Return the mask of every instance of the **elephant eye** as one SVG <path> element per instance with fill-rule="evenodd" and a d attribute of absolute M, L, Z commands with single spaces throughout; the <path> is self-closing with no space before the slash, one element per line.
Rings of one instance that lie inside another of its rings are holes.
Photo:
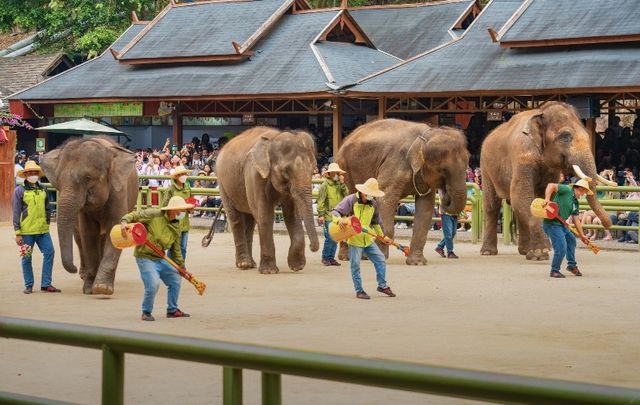
<path fill-rule="evenodd" d="M 557 136 L 556 141 L 564 143 L 571 143 L 573 136 L 573 134 L 569 132 L 563 131 Z"/>

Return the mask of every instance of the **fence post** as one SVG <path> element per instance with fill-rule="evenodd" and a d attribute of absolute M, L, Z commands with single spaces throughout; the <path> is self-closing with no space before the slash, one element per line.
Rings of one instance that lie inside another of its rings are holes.
<path fill-rule="evenodd" d="M 102 376 L 102 405 L 122 405 L 124 402 L 124 353 L 116 352 L 111 349 L 108 345 L 103 345 L 102 348 L 103 355 Z"/>
<path fill-rule="evenodd" d="M 242 405 L 242 396 L 243 392 L 242 377 L 242 369 L 227 367 L 223 367 L 223 405 Z"/>
<path fill-rule="evenodd" d="M 281 376 L 282 375 L 264 372 L 262 374 L 262 405 L 281 405 L 282 401 L 281 388 Z"/>
<path fill-rule="evenodd" d="M 502 224 L 503 244 L 508 245 L 513 244 L 513 238 L 511 234 L 512 211 L 511 207 L 506 200 L 503 200 L 502 207 L 503 209 Z"/>
<path fill-rule="evenodd" d="M 141 210 L 142 206 L 142 193 L 140 189 L 140 187 L 137 195 L 136 204 L 136 210 L 139 211 Z"/>
<path fill-rule="evenodd" d="M 478 199 L 475 195 L 472 197 L 472 216 L 471 220 L 472 242 L 474 244 L 478 242 L 480 238 L 480 213 Z"/>

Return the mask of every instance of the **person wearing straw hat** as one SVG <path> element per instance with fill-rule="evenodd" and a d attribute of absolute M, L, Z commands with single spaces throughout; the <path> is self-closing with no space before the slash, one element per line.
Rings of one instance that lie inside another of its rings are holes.
<path fill-rule="evenodd" d="M 49 231 L 49 227 L 51 210 L 46 190 L 39 184 L 39 179 L 44 176 L 42 169 L 34 161 L 28 160 L 23 170 L 18 171 L 17 176 L 24 179 L 24 183 L 16 186 L 12 200 L 13 222 L 15 233 L 15 240 L 18 246 L 28 245 L 30 251 L 36 243 L 43 256 L 43 264 L 41 280 L 41 291 L 54 293 L 62 291 L 52 286 L 52 272 L 55 252 Z M 24 294 L 32 294 L 34 281 L 31 254 L 22 254 L 22 268 L 25 287 Z"/>
<path fill-rule="evenodd" d="M 126 233 L 126 224 L 137 222 L 144 224 L 147 230 L 147 240 L 158 247 L 163 251 L 169 250 L 172 254 L 172 259 L 180 266 L 185 266 L 181 251 L 181 239 L 182 233 L 181 220 L 186 215 L 186 211 L 192 209 L 194 205 L 188 204 L 181 196 L 174 196 L 169 200 L 168 204 L 160 209 L 147 209 L 128 213 L 121 220 L 121 229 L 124 237 Z M 190 317 L 178 308 L 178 301 L 181 284 L 181 276 L 174 268 L 150 248 L 143 244 L 135 247 L 134 255 L 144 286 L 144 295 L 142 303 L 142 314 L 141 319 L 145 321 L 155 321 L 152 313 L 154 302 L 159 286 L 160 280 L 167 286 L 167 318 Z"/>
<path fill-rule="evenodd" d="M 560 267 L 565 256 L 567 257 L 568 265 L 566 269 L 576 276 L 582 276 L 577 264 L 575 255 L 576 243 L 576 239 L 573 233 L 568 229 L 557 219 L 543 219 L 543 229 L 551 241 L 554 253 L 552 260 L 550 277 L 555 278 L 562 278 L 566 277 L 560 271 Z M 580 179 L 575 184 L 569 185 L 553 183 L 548 184 L 545 191 L 545 199 L 542 205 L 545 206 L 552 200 L 558 204 L 559 216 L 567 220 L 571 215 L 575 226 L 581 240 L 587 245 L 588 239 L 584 234 L 581 223 L 578 216 L 579 212 L 579 206 L 578 199 L 585 195 L 593 195 L 588 183 L 585 179 Z"/>
<path fill-rule="evenodd" d="M 177 166 L 170 175 L 171 179 L 171 183 L 164 194 L 160 207 L 166 207 L 172 197 L 179 196 L 186 200 L 192 198 L 190 185 L 187 180 L 187 176 L 191 173 L 191 170 L 187 169 L 183 166 Z M 180 221 L 181 237 L 180 241 L 182 257 L 186 261 L 186 254 L 188 237 L 188 233 L 190 228 L 189 215 L 185 215 Z M 172 253 L 168 252 L 169 258 L 173 258 Z"/>
<path fill-rule="evenodd" d="M 331 163 L 324 173 L 324 179 L 318 192 L 317 208 L 318 216 L 318 224 L 322 226 L 325 239 L 322 251 L 322 263 L 326 266 L 340 266 L 341 264 L 335 260 L 335 256 L 337 248 L 337 243 L 330 237 L 328 229 L 332 219 L 331 210 L 348 195 L 348 189 L 344 181 L 344 175 L 345 171 L 341 169 L 337 163 Z"/>
<path fill-rule="evenodd" d="M 380 236 L 384 238 L 385 243 L 391 244 L 392 240 L 385 236 L 379 212 L 378 204 L 375 198 L 386 195 L 379 187 L 378 181 L 374 178 L 370 178 L 362 184 L 356 184 L 357 193 L 351 194 L 346 197 L 332 210 L 333 219 L 344 231 L 348 225 L 342 217 L 355 215 L 359 220 L 362 226 L 372 229 Z M 356 293 L 356 298 L 369 300 L 370 296 L 363 289 L 360 273 L 360 264 L 362 255 L 364 252 L 374 265 L 378 285 L 377 291 L 392 297 L 396 296 L 386 282 L 386 265 L 384 256 L 371 235 L 363 232 L 347 238 L 352 279 Z"/>

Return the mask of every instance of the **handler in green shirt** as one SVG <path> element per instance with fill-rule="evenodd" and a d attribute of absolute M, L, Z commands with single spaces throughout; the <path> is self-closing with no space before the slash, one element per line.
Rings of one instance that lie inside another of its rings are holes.
<path fill-rule="evenodd" d="M 345 171 L 341 169 L 337 163 L 331 163 L 325 173 L 323 182 L 320 187 L 317 203 L 318 220 L 318 224 L 323 226 L 323 231 L 325 239 L 322 252 L 322 263 L 326 266 L 340 266 L 341 264 L 335 260 L 335 256 L 337 248 L 337 243 L 330 237 L 328 229 L 332 221 L 331 210 L 349 194 L 348 189 L 344 181 L 344 175 Z"/>
<path fill-rule="evenodd" d="M 576 276 L 583 276 L 578 268 L 575 255 L 576 241 L 574 234 L 557 219 L 543 219 L 543 230 L 547 234 L 551 241 L 554 253 L 551 268 L 550 277 L 555 278 L 562 278 L 566 277 L 560 271 L 560 267 L 565 256 L 567 257 L 568 265 L 566 269 Z M 571 185 L 552 183 L 548 184 L 545 191 L 545 200 L 542 206 L 546 206 L 551 200 L 558 204 L 559 216 L 566 220 L 571 216 L 582 241 L 588 244 L 588 240 L 584 234 L 581 223 L 578 216 L 579 212 L 579 205 L 577 199 L 586 194 L 593 195 L 586 180 L 582 179 Z"/>
<path fill-rule="evenodd" d="M 188 201 L 191 197 L 191 189 L 186 176 L 191 173 L 191 170 L 187 169 L 183 166 L 178 166 L 170 175 L 172 179 L 171 184 L 165 192 L 160 206 L 163 207 L 167 206 L 171 198 L 175 196 L 179 196 Z M 188 238 L 188 233 L 190 228 L 189 215 L 185 215 L 180 221 L 180 239 L 181 255 L 184 261 L 186 259 L 186 254 Z M 175 257 L 172 252 L 168 252 L 168 256 L 173 259 Z"/>
<path fill-rule="evenodd" d="M 147 209 L 126 214 L 121 220 L 121 228 L 124 236 L 126 232 L 125 224 L 137 222 L 144 224 L 147 230 L 147 240 L 163 251 L 170 250 L 173 255 L 173 259 L 179 266 L 183 266 L 184 262 L 181 252 L 180 240 L 181 234 L 180 221 L 186 215 L 186 211 L 193 208 L 192 204 L 187 204 L 182 197 L 173 196 L 166 206 L 160 209 Z M 144 296 L 142 304 L 142 321 L 154 321 L 152 314 L 154 302 L 159 286 L 160 280 L 167 286 L 167 311 L 166 316 L 170 318 L 189 317 L 190 315 L 181 311 L 178 307 L 178 301 L 181 284 L 181 277 L 177 271 L 151 249 L 143 244 L 135 247 L 134 254 L 144 286 Z"/>

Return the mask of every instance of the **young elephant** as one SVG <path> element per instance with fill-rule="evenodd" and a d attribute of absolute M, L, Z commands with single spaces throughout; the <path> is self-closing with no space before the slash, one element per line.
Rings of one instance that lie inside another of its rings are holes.
<path fill-rule="evenodd" d="M 252 257 L 252 246 L 253 232 L 257 222 L 261 251 L 259 271 L 264 274 L 277 273 L 279 270 L 276 264 L 273 234 L 274 210 L 277 204 L 281 204 L 287 229 L 291 240 L 288 256 L 288 266 L 295 271 L 303 269 L 306 263 L 304 251 L 304 233 L 301 222 L 303 222 L 310 240 L 310 249 L 315 252 L 319 249 L 312 208 L 312 196 L 311 177 L 316 166 L 315 155 L 315 145 L 310 135 L 305 132 L 293 132 L 264 127 L 258 127 L 248 130 L 230 140 L 220 152 L 216 164 L 220 192 L 234 238 L 236 250 L 236 266 L 241 269 L 255 268 L 256 264 Z"/>
<path fill-rule="evenodd" d="M 375 177 L 386 194 L 379 201 L 382 221 L 387 236 L 394 237 L 394 217 L 400 200 L 409 195 L 414 195 L 416 199 L 416 209 L 409 255 L 405 262 L 410 265 L 425 265 L 427 261 L 423 253 L 432 219 L 436 190 L 444 189 L 443 207 L 447 212 L 458 213 L 463 210 L 467 199 L 465 179 L 469 156 L 465 137 L 460 130 L 445 127 L 432 128 L 425 124 L 392 119 L 385 119 L 372 122 L 359 127 L 347 138 L 337 154 L 337 162 L 346 172 L 345 179 L 349 189 L 354 190 L 355 183 L 362 183 L 370 177 Z M 341 250 L 340 259 L 346 259 L 346 252 Z M 388 246 L 380 247 L 388 256 Z"/>
<path fill-rule="evenodd" d="M 57 224 L 61 256 L 64 268 L 71 273 L 76 273 L 77 269 L 73 261 L 73 247 L 72 236 L 76 240 L 80 255 L 80 277 L 84 280 L 83 294 L 113 294 L 115 273 L 121 250 L 114 248 L 109 239 L 109 230 L 119 222 L 121 217 L 133 209 L 136 201 L 138 186 L 133 153 L 105 136 L 87 139 L 74 139 L 64 144 L 59 148 L 45 154 L 41 165 L 48 179 L 58 191 Z"/>
<path fill-rule="evenodd" d="M 549 183 L 557 183 L 561 174 L 578 176 L 590 180 L 595 179 L 611 186 L 611 182 L 597 175 L 594 158 L 591 149 L 591 139 L 572 106 L 559 102 L 549 102 L 537 109 L 519 113 L 490 133 L 484 141 L 481 150 L 481 171 L 483 178 L 483 199 L 485 214 L 484 240 L 481 250 L 482 255 L 497 255 L 497 225 L 502 199 L 506 199 L 511 203 L 518 226 L 518 249 L 520 254 L 525 255 L 528 260 L 539 260 L 548 259 L 549 242 L 542 229 L 540 220 L 531 216 L 530 205 L 535 197 L 544 197 L 545 186 Z M 594 196 L 588 196 L 587 201 L 604 226 L 611 227 L 611 220 Z M 596 181 L 590 184 L 591 190 L 595 192 Z"/>

